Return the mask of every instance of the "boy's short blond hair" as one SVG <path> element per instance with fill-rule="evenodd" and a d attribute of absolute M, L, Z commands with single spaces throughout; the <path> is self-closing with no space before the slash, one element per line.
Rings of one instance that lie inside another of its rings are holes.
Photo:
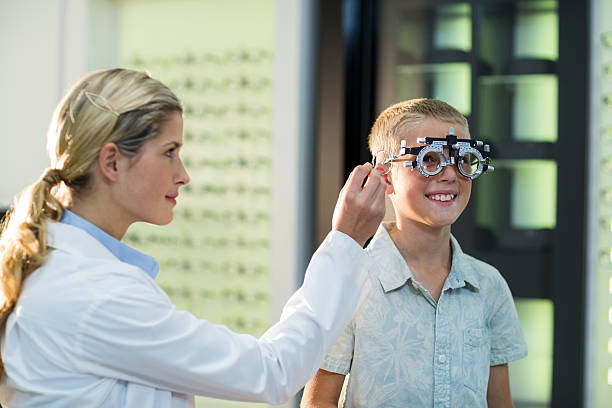
<path fill-rule="evenodd" d="M 429 117 L 445 122 L 457 124 L 463 126 L 467 137 L 470 137 L 467 119 L 456 109 L 445 102 L 436 99 L 420 98 L 400 102 L 390 106 L 383 111 L 378 117 L 372 127 L 369 137 L 369 149 L 373 155 L 381 151 L 385 151 L 391 154 L 397 154 L 400 147 L 400 140 L 398 136 L 399 130 L 405 125 L 418 123 Z"/>

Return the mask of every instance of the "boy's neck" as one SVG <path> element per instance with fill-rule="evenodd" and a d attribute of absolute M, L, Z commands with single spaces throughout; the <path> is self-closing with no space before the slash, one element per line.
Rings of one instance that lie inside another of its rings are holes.
<path fill-rule="evenodd" d="M 434 228 L 410 221 L 400 221 L 395 223 L 391 224 L 392 228 L 389 232 L 391 238 L 409 266 L 416 271 L 427 274 L 434 273 L 438 275 L 444 270 L 448 276 L 451 267 L 452 253 L 450 241 L 450 236 L 451 230 L 450 225 L 439 228 Z"/>
<path fill-rule="evenodd" d="M 451 269 L 452 259 L 452 253 L 450 243 L 450 226 L 439 228 L 432 228 L 424 225 L 409 221 L 395 223 L 389 234 L 398 249 L 409 267 L 415 280 L 419 282 L 429 293 L 436 304 L 442 293 L 442 289 Z"/>

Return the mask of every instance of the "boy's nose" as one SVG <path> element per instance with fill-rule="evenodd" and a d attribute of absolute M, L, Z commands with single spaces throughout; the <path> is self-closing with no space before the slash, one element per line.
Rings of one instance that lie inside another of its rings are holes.
<path fill-rule="evenodd" d="M 457 176 L 457 169 L 455 164 L 450 164 L 450 160 L 449 159 L 448 163 L 437 176 L 439 181 L 447 182 L 451 182 L 456 180 Z"/>

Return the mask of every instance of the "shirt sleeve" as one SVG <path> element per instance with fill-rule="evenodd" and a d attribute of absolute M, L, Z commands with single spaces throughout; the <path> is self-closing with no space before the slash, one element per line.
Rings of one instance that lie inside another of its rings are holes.
<path fill-rule="evenodd" d="M 234 333 L 227 328 L 196 317 L 188 312 L 176 310 L 167 297 L 153 282 L 147 286 L 136 280 L 131 281 L 91 305 L 79 327 L 74 353 L 78 369 L 100 376 L 138 383 L 175 392 L 195 394 L 218 398 L 278 404 L 289 399 L 314 375 L 324 357 L 352 316 L 367 291 L 369 283 L 367 270 L 370 262 L 364 250 L 353 240 L 343 233 L 332 231 L 312 258 L 307 270 L 303 285 L 288 301 L 278 322 L 259 339 Z"/>
<path fill-rule="evenodd" d="M 354 345 L 354 329 L 352 321 L 345 328 L 343 333 L 342 333 L 325 358 L 321 367 L 322 369 L 339 374 L 346 375 L 350 372 L 353 357 Z"/>
<path fill-rule="evenodd" d="M 496 302 L 493 308 L 493 313 L 490 320 L 491 340 L 490 366 L 503 364 L 523 358 L 527 355 L 527 345 L 524 338 L 511 292 L 505 280 L 499 274 L 499 279 L 497 286 L 498 296 L 495 296 Z"/>

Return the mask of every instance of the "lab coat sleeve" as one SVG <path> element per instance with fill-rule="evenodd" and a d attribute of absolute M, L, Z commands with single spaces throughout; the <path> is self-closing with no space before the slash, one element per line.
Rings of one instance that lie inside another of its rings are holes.
<path fill-rule="evenodd" d="M 239 335 L 222 326 L 200 319 L 185 311 L 178 311 L 154 282 L 150 285 L 144 285 L 138 280 L 128 281 L 89 307 L 76 335 L 75 364 L 79 370 L 101 376 L 139 383 L 176 392 L 194 394 L 217 398 L 278 404 L 288 400 L 313 376 L 328 351 L 351 318 L 369 288 L 368 271 L 370 261 L 365 252 L 354 240 L 340 232 L 332 231 L 314 255 L 308 267 L 302 287 L 289 299 L 278 322 L 259 339 L 249 335 Z"/>

